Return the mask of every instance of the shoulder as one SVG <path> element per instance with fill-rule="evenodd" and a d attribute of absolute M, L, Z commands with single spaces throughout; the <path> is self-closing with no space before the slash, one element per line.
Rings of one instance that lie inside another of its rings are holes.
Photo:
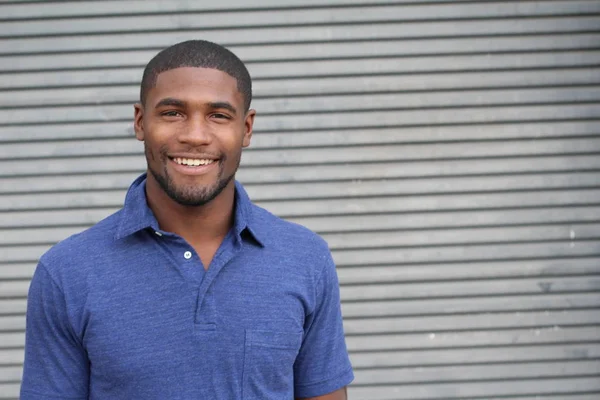
<path fill-rule="evenodd" d="M 256 227 L 259 231 L 259 239 L 264 245 L 264 252 L 266 259 L 273 261 L 265 263 L 271 270 L 277 266 L 284 271 L 277 276 L 285 277 L 287 282 L 295 285 L 306 284 L 313 298 L 312 307 L 316 306 L 317 301 L 323 293 L 336 290 L 337 280 L 336 267 L 327 242 L 320 236 L 305 226 L 285 220 L 272 214 L 268 211 L 254 204 L 251 227 Z"/>
<path fill-rule="evenodd" d="M 319 280 L 321 275 L 327 271 L 335 271 L 335 265 L 327 242 L 315 232 L 299 224 L 284 220 L 272 214 L 259 206 L 253 205 L 253 218 L 251 227 L 257 230 L 259 240 L 263 243 L 269 259 L 282 261 L 294 274 L 302 274 L 309 277 L 313 283 Z"/>
<path fill-rule="evenodd" d="M 106 255 L 114 251 L 115 241 L 115 233 L 119 223 L 122 210 L 120 210 L 80 233 L 77 233 L 59 242 L 48 250 L 40 257 L 40 261 L 52 276 L 56 278 L 56 275 L 69 274 L 76 274 L 84 271 L 91 265 L 95 264 L 94 260 L 99 256 Z"/>
<path fill-rule="evenodd" d="M 261 239 L 269 245 L 274 246 L 279 249 L 284 249 L 287 251 L 299 251 L 303 253 L 310 253 L 318 256 L 329 255 L 329 250 L 327 242 L 320 236 L 316 233 L 308 228 L 299 224 L 288 221 L 276 216 L 260 206 L 253 205 L 252 222 L 252 227 L 258 229 Z"/>

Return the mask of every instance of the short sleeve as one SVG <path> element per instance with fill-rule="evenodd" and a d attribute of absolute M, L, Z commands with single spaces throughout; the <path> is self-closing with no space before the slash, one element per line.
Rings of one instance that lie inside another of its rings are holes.
<path fill-rule="evenodd" d="M 21 389 L 21 400 L 61 399 L 88 399 L 89 369 L 89 364 L 85 351 L 73 331 L 70 324 L 64 294 L 51 277 L 44 265 L 40 263 L 36 269 L 29 290 L 26 321 L 26 334 L 24 368 Z"/>
<path fill-rule="evenodd" d="M 307 317 L 305 325 L 305 333 L 303 342 L 294 366 L 295 392 L 295 398 L 304 398 L 325 395 L 348 385 L 354 378 L 345 342 L 340 302 L 339 285 L 335 265 L 328 251 L 324 259 L 324 264 L 316 289 L 316 306 L 313 313 Z"/>

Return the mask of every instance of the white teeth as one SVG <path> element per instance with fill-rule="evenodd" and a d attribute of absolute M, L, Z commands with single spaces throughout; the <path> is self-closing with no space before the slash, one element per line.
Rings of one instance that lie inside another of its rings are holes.
<path fill-rule="evenodd" d="M 216 160 L 208 159 L 198 159 L 178 158 L 174 158 L 175 162 L 181 165 L 193 166 L 206 165 L 213 163 Z"/>

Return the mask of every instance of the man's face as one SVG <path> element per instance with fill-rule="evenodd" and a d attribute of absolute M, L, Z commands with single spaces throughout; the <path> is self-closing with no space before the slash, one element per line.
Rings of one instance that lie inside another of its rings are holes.
<path fill-rule="evenodd" d="M 181 205 L 192 206 L 204 205 L 214 199 L 226 187 L 233 184 L 233 178 L 240 162 L 242 149 L 250 144 L 255 111 L 245 112 L 243 95 L 238 91 L 236 79 L 219 70 L 206 68 L 185 67 L 167 71 L 158 75 L 155 87 L 148 91 L 145 105 L 135 105 L 135 129 L 138 140 L 143 141 L 148 167 L 148 185 L 157 185 L 172 199 Z"/>

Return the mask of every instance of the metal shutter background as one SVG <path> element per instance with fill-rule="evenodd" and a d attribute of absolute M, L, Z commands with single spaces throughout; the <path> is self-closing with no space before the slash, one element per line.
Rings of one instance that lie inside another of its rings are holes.
<path fill-rule="evenodd" d="M 27 287 L 39 255 L 57 241 L 88 226 L 121 207 L 126 187 L 145 166 L 141 145 L 133 138 L 131 119 L 143 65 L 161 48 L 184 39 L 203 38 L 224 44 L 246 61 L 255 84 L 256 134 L 238 175 L 254 200 L 279 215 L 311 227 L 328 239 L 339 267 L 347 339 L 357 378 L 350 392 L 351 399 L 546 399 L 591 400 L 600 398 L 600 68 L 600 1 L 475 1 L 235 0 L 219 7 L 202 1 L 150 1 L 3 1 L 0 10 L 0 399 L 17 398 L 22 365 Z"/>

